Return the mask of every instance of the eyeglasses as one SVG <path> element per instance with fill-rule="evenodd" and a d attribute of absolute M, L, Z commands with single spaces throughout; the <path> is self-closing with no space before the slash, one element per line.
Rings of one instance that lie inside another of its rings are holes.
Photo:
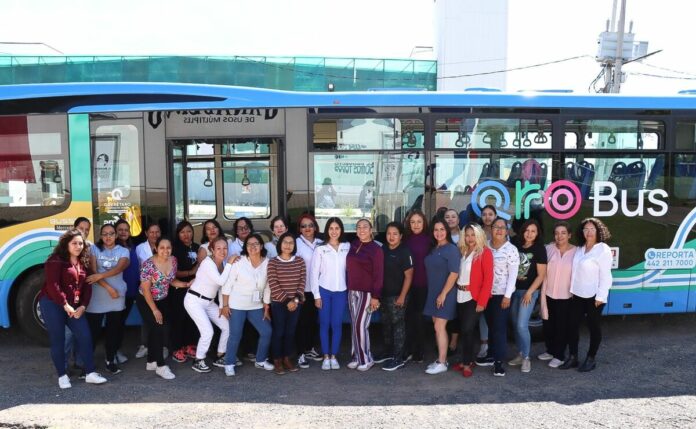
<path fill-rule="evenodd" d="M 261 244 L 257 242 L 253 242 L 251 243 L 247 243 L 247 247 L 260 247 L 261 245 Z"/>
<path fill-rule="evenodd" d="M 503 226 L 493 226 L 490 228 L 497 230 L 506 230 L 507 228 Z"/>
<path fill-rule="evenodd" d="M 312 228 L 315 226 L 311 223 L 307 223 L 309 224 L 301 224 L 300 227 L 303 228 Z"/>
<path fill-rule="evenodd" d="M 101 236 L 104 237 L 109 237 L 114 236 L 117 234 L 114 232 L 110 232 L 106 233 L 101 233 Z"/>
<path fill-rule="evenodd" d="M 248 231 L 251 229 L 247 226 L 239 226 L 235 229 L 238 231 Z"/>
<path fill-rule="evenodd" d="M 596 232 L 596 229 L 594 228 L 585 228 L 584 227 L 583 232 Z"/>

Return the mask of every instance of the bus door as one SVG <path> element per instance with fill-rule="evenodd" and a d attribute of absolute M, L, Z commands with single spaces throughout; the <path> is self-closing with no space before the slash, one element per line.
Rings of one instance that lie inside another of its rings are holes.
<path fill-rule="evenodd" d="M 99 226 L 108 223 L 113 223 L 120 218 L 127 220 L 131 227 L 131 235 L 138 236 L 143 228 L 141 221 L 142 208 L 144 201 L 144 175 L 145 161 L 143 139 L 143 119 L 140 113 L 121 113 L 105 115 L 91 115 L 90 120 L 93 203 L 95 236 L 99 233 Z M 157 167 L 157 162 L 150 162 L 147 167 L 154 171 Z"/>
<path fill-rule="evenodd" d="M 208 219 L 216 219 L 228 234 L 233 232 L 232 225 L 235 219 L 246 217 L 252 220 L 257 230 L 269 230 L 268 222 L 272 217 L 284 212 L 285 201 L 278 197 L 284 193 L 278 191 L 281 185 L 278 172 L 278 155 L 282 139 L 274 137 L 255 137 L 251 138 L 212 138 L 168 140 L 172 165 L 171 196 L 173 200 L 171 204 L 172 218 L 178 222 L 185 219 L 194 224 L 195 240 L 199 241 L 202 236 L 202 223 Z"/>

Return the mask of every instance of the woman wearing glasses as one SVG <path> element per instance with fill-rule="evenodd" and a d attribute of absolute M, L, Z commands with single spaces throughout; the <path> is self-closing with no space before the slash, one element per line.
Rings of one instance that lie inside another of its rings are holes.
<path fill-rule="evenodd" d="M 267 273 L 268 261 L 266 257 L 266 250 L 263 246 L 263 240 L 259 234 L 251 233 L 244 241 L 240 259 L 233 264 L 229 275 L 221 290 L 222 296 L 221 315 L 228 319 L 230 335 L 227 345 L 225 372 L 226 376 L 234 376 L 237 352 L 246 321 L 250 322 L 259 334 L 259 339 L 255 357 L 255 367 L 266 370 L 273 370 L 274 366 L 267 360 L 272 332 L 270 320 L 270 311 L 271 295 L 267 280 Z"/>
<path fill-rule="evenodd" d="M 317 323 L 317 310 L 314 296 L 312 292 L 309 275 L 307 274 L 305 286 L 305 302 L 301 305 L 296 337 L 298 353 L 298 365 L 302 368 L 309 368 L 309 360 L 321 361 L 323 358 L 316 350 L 314 346 L 317 342 L 319 335 L 319 327 Z M 296 255 L 302 258 L 305 262 L 307 273 L 311 273 L 312 267 L 313 256 L 315 249 L 324 242 L 316 236 L 319 230 L 318 224 L 313 216 L 309 214 L 304 214 L 299 217 L 298 224 L 300 234 L 296 240 L 297 247 L 297 251 Z"/>
<path fill-rule="evenodd" d="M 505 376 L 505 370 L 503 366 L 503 361 L 506 357 L 507 351 L 507 324 L 512 294 L 514 293 L 520 261 L 519 253 L 516 247 L 508 241 L 508 226 L 505 220 L 499 217 L 493 221 L 491 226 L 492 232 L 492 238 L 489 245 L 493 255 L 493 276 L 492 296 L 484 312 L 490 331 L 490 342 L 487 356 L 476 360 L 477 366 L 494 366 L 493 376 Z"/>
<path fill-rule="evenodd" d="M 569 341 L 570 357 L 560 368 L 567 369 L 578 366 L 578 357 L 579 326 L 582 319 L 586 317 L 590 335 L 590 343 L 586 358 L 577 371 L 586 372 L 594 370 L 596 366 L 595 358 L 601 342 L 601 315 L 607 300 L 609 290 L 612 284 L 612 276 L 611 272 L 612 256 L 611 250 L 605 242 L 612 236 L 603 222 L 596 218 L 586 218 L 581 222 L 578 233 L 579 239 L 579 245 L 574 256 L 570 291 L 572 295 L 570 307 L 569 334 Z"/>
<path fill-rule="evenodd" d="M 123 272 L 129 265 L 129 251 L 116 243 L 116 230 L 113 224 L 106 224 L 101 227 L 99 241 L 92 248 L 90 258 L 91 271 L 95 273 L 86 278 L 87 283 L 92 284 L 92 295 L 91 300 L 86 310 L 94 347 L 101 335 L 103 324 L 105 328 L 105 343 L 106 365 L 108 371 L 113 374 L 117 374 L 121 372 L 116 359 L 116 354 L 121 336 L 121 325 L 122 312 L 125 307 L 125 299 L 127 286 L 123 278 Z"/>
<path fill-rule="evenodd" d="M 251 220 L 246 217 L 240 217 L 233 222 L 233 227 L 235 239 L 228 244 L 228 256 L 236 256 L 241 255 L 244 243 L 248 236 L 254 232 L 254 228 Z"/>

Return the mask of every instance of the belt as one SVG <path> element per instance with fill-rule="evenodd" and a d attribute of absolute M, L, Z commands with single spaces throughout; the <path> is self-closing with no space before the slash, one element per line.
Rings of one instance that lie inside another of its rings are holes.
<path fill-rule="evenodd" d="M 199 298 L 209 301 L 213 301 L 213 298 L 209 298 L 193 290 L 189 289 L 188 292 L 188 293 L 193 295 Z"/>

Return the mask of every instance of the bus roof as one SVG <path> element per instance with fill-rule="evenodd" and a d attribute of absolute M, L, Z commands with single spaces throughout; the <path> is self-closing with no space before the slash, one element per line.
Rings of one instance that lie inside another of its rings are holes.
<path fill-rule="evenodd" d="M 535 92 L 512 93 L 467 91 L 455 92 L 374 91 L 360 92 L 298 92 L 242 87 L 190 84 L 160 83 L 61 83 L 61 84 L 0 85 L 0 104 L 9 101 L 35 105 L 48 104 L 54 106 L 51 110 L 75 113 L 90 113 L 130 111 L 266 108 L 319 108 L 392 107 L 422 107 L 445 108 L 468 107 L 485 108 L 596 109 L 664 109 L 673 110 L 696 109 L 696 95 L 682 94 L 670 96 L 642 96 L 611 94 L 578 94 Z"/>

